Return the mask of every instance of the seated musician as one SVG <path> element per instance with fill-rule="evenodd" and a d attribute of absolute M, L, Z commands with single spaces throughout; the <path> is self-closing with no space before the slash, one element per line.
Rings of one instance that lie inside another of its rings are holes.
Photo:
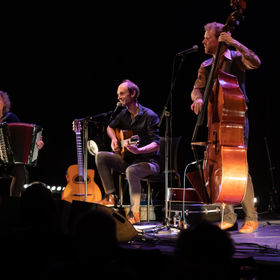
<path fill-rule="evenodd" d="M 261 63 L 257 55 L 232 37 L 229 33 L 223 31 L 224 24 L 213 22 L 205 25 L 204 27 L 205 31 L 204 38 L 202 42 L 205 49 L 205 53 L 215 57 L 216 52 L 219 42 L 223 42 L 221 49 L 222 59 L 219 60 L 217 67 L 227 73 L 237 76 L 240 87 L 244 95 L 246 103 L 248 100 L 245 90 L 245 71 L 251 69 L 255 69 L 259 67 Z M 250 175 L 248 172 L 248 177 L 245 197 L 243 198 L 242 205 L 243 210 L 245 213 L 245 222 L 239 232 L 244 233 L 252 233 L 258 226 L 258 217 L 254 205 L 254 190 L 252 180 Z M 193 102 L 190 108 L 197 114 L 199 114 L 202 108 L 203 100 L 203 95 L 213 59 L 211 58 L 202 63 L 198 71 L 198 75 L 191 93 L 191 98 Z M 220 227 L 224 230 L 236 227 L 237 216 L 234 212 L 232 205 L 226 205 L 225 210 L 224 220 Z M 248 119 L 246 114 L 246 120 L 244 126 L 244 144 L 247 148 L 248 143 L 249 129 Z M 237 50 L 231 50 L 227 47 L 232 47 Z"/>
<path fill-rule="evenodd" d="M 117 93 L 118 99 L 125 108 L 110 122 L 107 128 L 107 133 L 111 140 L 111 147 L 113 152 L 108 152 L 104 151 L 98 152 L 95 159 L 97 168 L 106 194 L 104 198 L 100 203 L 107 206 L 116 204 L 116 190 L 111 170 L 126 174 L 129 186 L 131 209 L 127 216 L 128 219 L 132 224 L 140 222 L 140 206 L 141 184 L 141 179 L 150 175 L 159 173 L 159 151 L 160 141 L 158 123 L 159 125 L 159 118 L 157 114 L 150 109 L 139 104 L 138 100 L 140 92 L 138 86 L 129 80 L 125 80 L 118 86 Z M 117 129 L 126 130 L 131 130 L 133 135 L 139 135 L 139 141 L 138 145 L 131 144 L 128 140 L 124 140 L 124 148 L 128 153 L 123 154 L 118 137 L 116 133 Z"/>
<path fill-rule="evenodd" d="M 12 178 L 10 186 L 10 196 L 16 197 L 20 197 L 21 195 L 22 190 L 23 186 L 27 181 L 28 175 L 25 164 L 12 164 L 14 165 L 4 166 L 0 166 L 1 172 L 8 176 L 11 176 Z M 20 121 L 16 114 L 15 114 L 11 112 L 10 111 L 11 104 L 10 99 L 7 93 L 3 91 L 0 91 L 0 123 L 13 123 L 20 122 Z M 36 143 L 39 149 L 41 149 L 44 145 L 44 143 L 42 139 L 41 139 Z"/>

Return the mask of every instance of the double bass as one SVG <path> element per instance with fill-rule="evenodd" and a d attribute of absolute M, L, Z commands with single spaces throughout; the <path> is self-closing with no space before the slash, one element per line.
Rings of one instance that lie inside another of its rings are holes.
<path fill-rule="evenodd" d="M 199 176 L 194 185 L 199 195 L 204 203 L 238 204 L 241 202 L 245 194 L 247 183 L 248 168 L 247 163 L 247 149 L 244 144 L 244 127 L 246 115 L 246 104 L 244 95 L 239 86 L 237 77 L 224 72 L 218 68 L 222 44 L 220 41 L 212 64 L 203 97 L 203 104 L 201 112 L 198 116 L 191 143 Z M 246 7 L 245 1 L 231 1 L 231 5 L 235 11 L 229 15 L 222 31 L 227 32 L 232 30 L 241 18 Z M 203 125 L 206 109 L 207 111 L 207 118 L 208 138 L 206 142 L 197 142 L 198 128 Z M 205 148 L 203 160 L 199 160 L 196 147 L 201 146 Z M 187 174 L 188 179 L 192 182 L 194 177 Z"/>

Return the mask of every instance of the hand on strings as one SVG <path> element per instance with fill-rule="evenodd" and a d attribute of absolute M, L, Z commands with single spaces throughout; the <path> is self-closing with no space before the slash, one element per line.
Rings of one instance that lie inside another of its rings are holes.
<path fill-rule="evenodd" d="M 139 150 L 138 146 L 134 144 L 130 144 L 128 140 L 127 139 L 124 143 L 125 148 L 129 151 L 134 154 L 139 154 L 140 151 Z"/>
<path fill-rule="evenodd" d="M 191 111 L 192 109 L 197 116 L 200 112 L 202 108 L 203 103 L 203 99 L 199 98 L 195 100 L 191 105 Z"/>
<path fill-rule="evenodd" d="M 116 153 L 120 153 L 121 149 L 120 151 L 119 141 L 116 139 L 112 139 L 111 143 L 111 147 L 112 151 Z"/>

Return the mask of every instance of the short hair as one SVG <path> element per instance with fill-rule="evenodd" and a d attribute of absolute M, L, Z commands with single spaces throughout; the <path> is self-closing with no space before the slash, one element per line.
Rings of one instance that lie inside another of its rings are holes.
<path fill-rule="evenodd" d="M 214 30 L 215 30 L 215 34 L 217 38 L 220 36 L 221 32 L 223 32 L 224 24 L 223 24 L 216 22 L 212 22 L 207 24 L 204 26 L 205 31 Z"/>
<path fill-rule="evenodd" d="M 125 79 L 121 82 L 123 83 L 127 83 L 128 90 L 131 95 L 134 91 L 136 93 L 135 100 L 137 100 L 138 99 L 140 95 L 140 91 L 138 86 L 130 80 L 129 79 Z"/>
<path fill-rule="evenodd" d="M 0 96 L 2 97 L 4 104 L 3 111 L 3 115 L 7 114 L 10 110 L 11 106 L 10 97 L 9 99 L 8 93 L 0 90 Z"/>
<path fill-rule="evenodd" d="M 27 187 L 24 191 L 20 199 L 20 206 L 23 217 L 32 225 L 41 225 L 45 224 L 47 226 L 54 222 L 56 211 L 56 206 L 55 201 L 50 190 L 45 183 L 39 181 L 35 181 L 27 185 Z"/>

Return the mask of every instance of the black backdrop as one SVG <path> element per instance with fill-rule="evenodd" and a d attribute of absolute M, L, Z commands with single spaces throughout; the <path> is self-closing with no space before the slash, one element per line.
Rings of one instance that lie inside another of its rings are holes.
<path fill-rule="evenodd" d="M 169 93 L 174 58 L 175 54 L 196 44 L 200 47 L 199 51 L 188 55 L 178 75 L 173 94 L 173 110 L 172 119 L 173 135 L 183 135 L 183 140 L 180 155 L 180 167 L 182 172 L 187 163 L 193 161 L 190 142 L 196 119 L 195 115 L 190 110 L 191 101 L 189 95 L 200 64 L 207 57 L 203 51 L 202 41 L 204 33 L 203 26 L 210 21 L 224 22 L 232 10 L 228 1 L 208 1 L 192 0 L 188 1 L 174 1 L 168 4 L 128 4 L 120 2 L 113 4 L 90 4 L 77 3 L 61 5 L 42 4 L 1 7 L 0 89 L 8 92 L 12 102 L 12 111 L 17 114 L 22 121 L 39 124 L 44 128 L 45 147 L 40 152 L 37 167 L 30 168 L 30 180 L 41 180 L 50 185 L 66 185 L 65 172 L 68 166 L 76 163 L 75 135 L 72 129 L 72 119 L 114 110 L 117 101 L 116 88 L 122 79 L 129 78 L 138 84 L 141 90 L 140 102 L 161 114 Z M 257 53 L 263 62 L 259 70 L 247 71 L 247 91 L 249 98 L 250 141 L 248 154 L 250 168 L 255 184 L 256 194 L 266 209 L 272 185 L 271 176 L 264 138 L 266 137 L 270 152 L 274 176 L 278 188 L 279 166 L 277 110 L 278 92 L 276 73 L 277 58 L 276 41 L 278 34 L 276 27 L 276 4 L 264 6 L 254 1 L 247 1 L 246 17 L 234 31 L 233 36 Z M 165 125 L 163 121 L 160 134 L 164 134 Z M 89 165 L 93 164 L 94 158 L 89 156 Z M 175 71 L 179 63 L 175 59 Z"/>

